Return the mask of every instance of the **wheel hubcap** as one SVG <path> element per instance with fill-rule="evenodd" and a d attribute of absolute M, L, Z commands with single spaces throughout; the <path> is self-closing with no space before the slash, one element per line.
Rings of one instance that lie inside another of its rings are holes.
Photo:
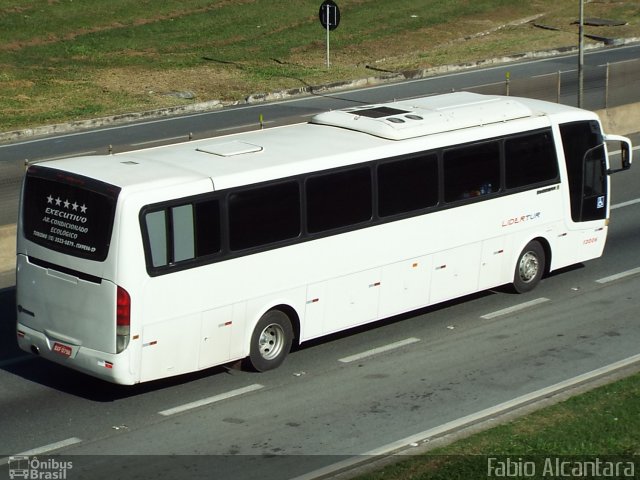
<path fill-rule="evenodd" d="M 270 324 L 261 333 L 259 339 L 259 352 L 262 357 L 267 360 L 271 360 L 277 357 L 282 352 L 285 339 L 284 331 L 280 325 L 276 324 Z"/>
<path fill-rule="evenodd" d="M 520 262 L 519 267 L 519 273 L 521 280 L 527 283 L 533 280 L 537 276 L 539 268 L 539 262 L 537 256 L 532 252 L 526 252 L 523 256 Z"/>

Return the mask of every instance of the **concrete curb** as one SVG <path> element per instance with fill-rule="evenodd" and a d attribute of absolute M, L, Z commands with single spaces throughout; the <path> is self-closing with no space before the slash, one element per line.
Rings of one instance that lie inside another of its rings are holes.
<path fill-rule="evenodd" d="M 55 134 L 61 134 L 149 120 L 166 117 L 213 111 L 229 106 L 257 104 L 313 95 L 318 95 L 418 79 L 480 67 L 503 64 L 528 59 L 545 58 L 577 52 L 576 46 L 551 50 L 525 53 L 482 60 L 474 62 L 398 72 L 389 72 L 383 75 L 351 80 L 342 81 L 316 86 L 307 86 L 266 93 L 256 93 L 249 95 L 242 101 L 229 101 L 213 100 L 163 109 L 135 112 L 112 116 L 37 127 L 0 133 L 0 143 L 10 143 Z M 612 44 L 618 46 L 640 42 L 640 37 L 616 39 Z M 602 45 L 587 45 L 584 49 L 593 50 L 603 47 Z M 375 67 L 368 67 L 375 71 Z"/>

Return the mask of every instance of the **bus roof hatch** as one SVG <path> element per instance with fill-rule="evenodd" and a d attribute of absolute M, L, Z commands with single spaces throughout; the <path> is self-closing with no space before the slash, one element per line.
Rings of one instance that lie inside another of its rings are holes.
<path fill-rule="evenodd" d="M 240 141 L 220 141 L 204 145 L 196 149 L 196 151 L 215 155 L 225 157 L 259 152 L 263 150 L 262 146 Z"/>

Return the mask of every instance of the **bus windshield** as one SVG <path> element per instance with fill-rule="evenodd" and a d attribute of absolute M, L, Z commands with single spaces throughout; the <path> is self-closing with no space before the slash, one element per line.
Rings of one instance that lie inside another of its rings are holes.
<path fill-rule="evenodd" d="M 107 256 L 109 248 L 116 204 L 120 188 L 82 176 L 40 166 L 30 166 L 26 176 L 23 196 L 24 200 L 23 222 L 24 236 L 33 242 L 53 250 L 78 257 L 102 262 Z"/>

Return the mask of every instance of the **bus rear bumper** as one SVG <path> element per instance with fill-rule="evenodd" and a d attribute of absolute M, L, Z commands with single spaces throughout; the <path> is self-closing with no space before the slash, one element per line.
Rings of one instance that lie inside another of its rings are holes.
<path fill-rule="evenodd" d="M 19 347 L 23 350 L 53 362 L 112 383 L 131 385 L 137 383 L 129 368 L 130 364 L 129 349 L 118 355 L 93 350 L 85 347 L 70 346 L 70 350 L 59 346 L 60 344 L 49 338 L 43 333 L 17 322 L 17 339 Z"/>

